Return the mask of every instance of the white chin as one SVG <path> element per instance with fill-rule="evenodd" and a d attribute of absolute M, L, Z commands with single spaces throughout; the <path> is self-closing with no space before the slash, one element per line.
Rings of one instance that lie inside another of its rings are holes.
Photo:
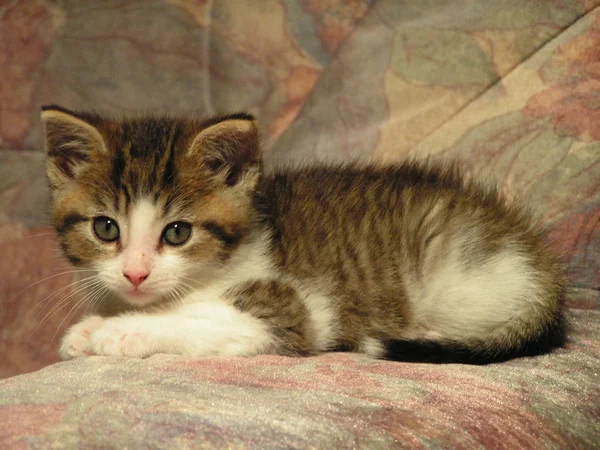
<path fill-rule="evenodd" d="M 121 297 L 128 303 L 135 306 L 145 306 L 157 302 L 160 298 L 159 294 L 141 291 L 126 291 L 121 293 Z"/>

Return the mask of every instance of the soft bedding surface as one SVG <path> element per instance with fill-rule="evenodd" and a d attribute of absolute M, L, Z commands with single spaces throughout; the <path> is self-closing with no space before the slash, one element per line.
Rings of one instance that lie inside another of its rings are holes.
<path fill-rule="evenodd" d="M 0 3 L 0 200 L 0 378 L 0 448 L 94 447 L 213 448 L 389 448 L 597 448 L 600 444 L 600 131 L 600 2 L 593 0 L 504 1 L 268 0 L 261 2 L 151 0 L 53 2 L 41 0 Z M 91 108 L 110 113 L 146 111 L 194 114 L 247 109 L 260 119 L 267 168 L 309 160 L 345 161 L 356 158 L 392 161 L 407 157 L 459 158 L 467 174 L 498 183 L 506 196 L 526 199 L 548 227 L 550 244 L 563 255 L 570 282 L 569 301 L 574 330 L 567 347 L 549 355 L 482 367 L 408 364 L 369 360 L 358 355 L 332 354 L 302 360 L 278 357 L 189 359 L 159 354 L 143 361 L 94 357 L 57 364 L 56 346 L 65 328 L 83 314 L 71 273 L 56 251 L 46 215 L 47 195 L 38 111 L 41 104 L 52 102 L 76 109 Z"/>
<path fill-rule="evenodd" d="M 573 323 L 577 330 L 567 348 L 551 355 L 486 366 L 403 364 L 371 360 L 360 355 L 330 354 L 308 358 L 262 356 L 251 358 L 209 358 L 193 359 L 159 354 L 144 360 L 120 358 L 93 357 L 55 364 L 37 372 L 0 381 L 0 445 L 4 448 L 200 448 L 321 448 L 334 449 L 407 447 L 422 448 L 592 448 L 598 445 L 598 400 L 600 393 L 598 373 L 600 313 L 573 313 Z"/>

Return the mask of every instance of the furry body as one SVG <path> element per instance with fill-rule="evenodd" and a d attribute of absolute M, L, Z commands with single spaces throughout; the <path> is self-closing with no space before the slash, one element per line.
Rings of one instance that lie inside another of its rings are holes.
<path fill-rule="evenodd" d="M 111 303 L 122 310 L 115 316 L 92 315 L 67 331 L 60 353 L 66 358 L 92 353 L 141 357 L 160 352 L 194 355 L 247 355 L 270 353 L 298 356 L 334 350 L 359 351 L 373 356 L 415 361 L 482 363 L 546 351 L 562 342 L 564 335 L 564 278 L 556 258 L 546 248 L 541 231 L 520 207 L 507 203 L 497 192 L 463 180 L 456 168 L 409 162 L 386 167 L 376 165 L 303 167 L 263 175 L 257 132 L 251 116 L 241 114 L 198 121 L 147 118 L 116 121 L 89 114 L 75 114 L 55 106 L 45 109 L 49 179 L 53 194 L 53 217 L 65 255 L 73 264 L 95 269 Z M 100 231 L 119 223 L 119 239 L 107 242 L 93 235 L 100 216 L 113 222 L 100 222 Z M 178 226 L 192 229 L 187 242 L 170 246 L 165 240 Z"/>

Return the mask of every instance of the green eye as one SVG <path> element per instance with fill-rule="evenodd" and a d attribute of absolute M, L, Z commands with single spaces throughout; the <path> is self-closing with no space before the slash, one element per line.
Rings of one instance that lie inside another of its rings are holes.
<path fill-rule="evenodd" d="M 94 219 L 93 226 L 94 231 L 97 237 L 101 240 L 107 242 L 112 242 L 118 239 L 120 235 L 119 228 L 115 220 L 105 216 L 101 216 Z"/>
<path fill-rule="evenodd" d="M 186 242 L 189 238 L 191 234 L 191 224 L 184 222 L 174 222 L 167 225 L 163 232 L 163 239 L 167 244 L 175 246 L 180 245 Z"/>

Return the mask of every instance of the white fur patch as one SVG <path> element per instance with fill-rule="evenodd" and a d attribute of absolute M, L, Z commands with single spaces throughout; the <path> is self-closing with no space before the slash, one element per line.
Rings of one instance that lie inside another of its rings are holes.
<path fill-rule="evenodd" d="M 104 319 L 97 316 L 92 316 L 71 328 L 64 339 L 61 348 L 61 354 L 65 359 L 89 354 L 135 357 L 139 358 L 158 353 L 180 354 L 195 356 L 223 355 L 236 356 L 248 356 L 267 352 L 274 342 L 268 327 L 260 320 L 220 301 L 204 301 L 183 306 L 167 313 L 150 314 L 146 313 L 133 313 L 117 317 Z M 93 321 L 93 328 L 85 325 Z"/>
<path fill-rule="evenodd" d="M 309 313 L 311 323 L 313 343 L 314 347 L 319 351 L 327 351 L 333 347 L 338 334 L 336 325 L 337 323 L 336 315 L 330 298 L 322 294 L 300 290 L 300 295 Z"/>
<path fill-rule="evenodd" d="M 274 339 L 268 327 L 263 321 L 220 301 L 204 301 L 194 304 L 187 305 L 178 310 L 176 315 L 185 321 L 182 330 L 183 341 L 180 343 L 188 348 L 185 353 L 196 355 L 221 355 L 248 356 L 267 352 L 274 343 Z"/>
<path fill-rule="evenodd" d="M 359 348 L 359 352 L 363 353 L 370 356 L 374 358 L 379 358 L 383 357 L 385 353 L 385 349 L 381 342 L 374 338 L 370 337 L 362 338 Z"/>
<path fill-rule="evenodd" d="M 123 244 L 129 250 L 142 250 L 147 247 L 154 249 L 158 241 L 164 224 L 159 219 L 159 212 L 157 207 L 154 203 L 147 199 L 142 199 L 133 205 L 129 216 L 127 226 L 123 232 Z"/>
<path fill-rule="evenodd" d="M 278 273 L 271 260 L 269 248 L 269 236 L 265 234 L 258 237 L 250 243 L 244 245 L 237 250 L 232 257 L 221 269 L 210 272 L 209 279 L 205 279 L 202 274 L 198 274 L 198 277 L 202 277 L 202 281 L 206 283 L 206 287 L 197 289 L 194 293 L 184 299 L 185 303 L 195 302 L 200 301 L 204 298 L 209 299 L 222 298 L 224 293 L 231 288 L 237 285 L 248 281 L 272 278 L 276 277 Z"/>
<path fill-rule="evenodd" d="M 406 337 L 421 333 L 436 335 L 454 339 L 483 338 L 491 332 L 519 314 L 528 304 L 537 299 L 533 269 L 524 256 L 508 246 L 499 253 L 478 267 L 467 269 L 460 259 L 461 239 L 456 239 L 445 260 L 435 262 L 435 270 L 424 278 L 421 283 L 407 283 L 412 315 L 412 324 L 407 330 Z"/>

